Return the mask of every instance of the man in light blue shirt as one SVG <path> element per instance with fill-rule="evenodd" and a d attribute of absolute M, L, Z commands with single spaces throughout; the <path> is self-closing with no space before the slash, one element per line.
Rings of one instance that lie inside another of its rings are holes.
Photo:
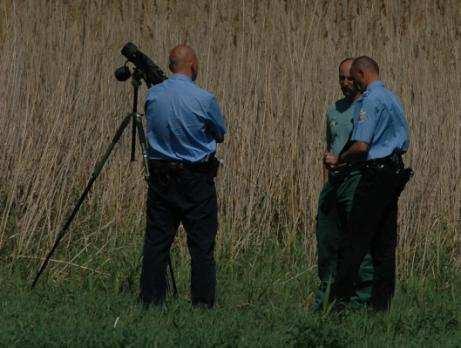
<path fill-rule="evenodd" d="M 188 45 L 179 45 L 170 52 L 169 67 L 173 74 L 169 79 L 149 89 L 146 102 L 148 154 L 150 176 L 147 199 L 147 213 L 140 297 L 142 303 L 147 306 L 151 304 L 164 306 L 167 286 L 166 275 L 166 268 L 169 258 L 169 252 L 180 222 L 187 232 L 187 242 L 191 257 L 191 299 L 193 307 L 212 308 L 215 302 L 216 270 L 214 255 L 215 238 L 218 226 L 217 207 L 217 200 L 214 180 L 220 162 L 215 157 L 218 143 L 223 141 L 226 130 L 222 114 L 215 96 L 195 84 L 198 70 L 198 61 L 194 51 Z"/>
<path fill-rule="evenodd" d="M 351 68 L 351 74 L 358 88 L 364 92 L 362 98 L 357 100 L 354 119 L 354 127 L 349 148 L 339 156 L 328 152 L 325 157 L 325 164 L 331 168 L 339 168 L 343 166 L 354 166 L 361 171 L 362 176 L 355 190 L 352 210 L 348 218 L 347 224 L 339 250 L 337 271 L 331 293 L 338 309 L 342 308 L 350 299 L 353 294 L 359 268 L 366 253 L 370 250 L 373 261 L 374 271 L 371 304 L 374 310 L 388 310 L 395 290 L 395 251 L 397 243 L 397 205 L 399 196 L 412 174 L 411 169 L 404 169 L 401 155 L 408 150 L 409 142 L 409 130 L 402 106 L 398 98 L 379 81 L 379 66 L 374 60 L 366 56 L 355 58 Z"/>
<path fill-rule="evenodd" d="M 216 144 L 223 141 L 226 130 L 222 114 L 215 96 L 211 93 L 197 86 L 193 80 L 194 76 L 189 76 L 183 73 L 176 73 L 162 83 L 154 86 L 149 90 L 146 101 L 147 129 L 146 134 L 149 146 L 148 155 L 150 159 L 184 162 L 191 163 L 204 161 L 216 152 Z"/>
<path fill-rule="evenodd" d="M 358 111 L 354 120 L 354 130 L 352 134 L 351 140 L 368 144 L 369 148 L 367 155 L 367 160 L 387 157 L 396 151 L 402 153 L 407 151 L 409 144 L 409 128 L 404 113 L 403 107 L 400 101 L 394 93 L 387 89 L 381 81 L 375 80 L 368 85 L 361 99 L 357 100 L 356 109 Z"/>

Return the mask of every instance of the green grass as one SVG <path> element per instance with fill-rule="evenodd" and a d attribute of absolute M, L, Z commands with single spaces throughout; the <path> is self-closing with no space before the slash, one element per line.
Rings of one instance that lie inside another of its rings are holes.
<path fill-rule="evenodd" d="M 313 313 L 310 309 L 317 283 L 315 269 L 306 267 L 302 251 L 288 256 L 275 248 L 266 248 L 264 253 L 248 252 L 236 260 L 219 260 L 218 287 L 218 307 L 212 311 L 192 309 L 188 300 L 188 260 L 174 257 L 180 293 L 179 300 L 169 299 L 167 312 L 162 312 L 156 309 L 142 310 L 136 301 L 136 291 L 122 294 L 118 291 L 122 280 L 130 270 L 114 264 L 104 271 L 112 275 L 105 277 L 80 270 L 59 281 L 44 276 L 35 290 L 30 292 L 31 269 L 16 265 L 12 270 L 4 264 L 0 273 L 0 346 L 180 346 L 189 347 L 218 346 L 266 346 L 341 347 L 345 346 L 402 347 L 461 347 L 459 331 L 459 287 L 455 285 L 457 276 L 454 266 L 443 266 L 436 277 L 422 276 L 400 280 L 392 310 L 388 315 L 371 313 L 364 311 L 348 311 L 340 316 L 329 313 Z"/>

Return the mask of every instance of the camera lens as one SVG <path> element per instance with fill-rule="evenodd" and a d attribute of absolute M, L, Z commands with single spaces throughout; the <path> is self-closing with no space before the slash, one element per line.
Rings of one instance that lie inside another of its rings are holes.
<path fill-rule="evenodd" d="M 129 68 L 126 66 L 122 66 L 115 70 L 115 76 L 118 81 L 125 81 L 131 77 L 131 73 Z"/>

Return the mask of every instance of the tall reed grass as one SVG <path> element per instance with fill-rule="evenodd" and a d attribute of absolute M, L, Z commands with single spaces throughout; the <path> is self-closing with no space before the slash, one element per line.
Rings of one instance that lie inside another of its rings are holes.
<path fill-rule="evenodd" d="M 340 96 L 337 80 L 337 65 L 344 57 L 366 54 L 375 58 L 381 66 L 382 78 L 403 100 L 411 127 L 412 144 L 405 161 L 417 172 L 400 200 L 400 223 L 399 270 L 405 274 L 422 271 L 430 272 L 434 260 L 441 260 L 442 249 L 455 258 L 460 209 L 460 54 L 459 5 L 456 0 L 434 1 L 430 0 L 327 1 L 246 0 L 70 1 L 2 0 L 0 4 L 0 253 L 11 260 L 19 258 L 42 258 L 54 239 L 57 229 L 88 179 L 94 164 L 108 144 L 124 113 L 130 110 L 131 95 L 130 84 L 116 82 L 112 71 L 124 62 L 119 52 L 125 41 L 133 41 L 165 70 L 168 50 L 179 43 L 186 42 L 196 49 L 200 60 L 199 84 L 217 94 L 227 120 L 230 135 L 218 151 L 225 164 L 218 179 L 221 227 L 218 241 L 219 251 L 234 257 L 249 247 L 258 248 L 272 239 L 289 253 L 293 242 L 304 242 L 308 263 L 315 263 L 314 227 L 317 197 L 322 184 L 321 158 L 324 146 L 325 109 Z M 63 243 L 60 257 L 71 262 L 85 254 L 85 264 L 115 248 L 137 248 L 143 231 L 145 191 L 141 162 L 129 163 L 130 135 L 128 131 L 80 212 L 67 239 Z"/>

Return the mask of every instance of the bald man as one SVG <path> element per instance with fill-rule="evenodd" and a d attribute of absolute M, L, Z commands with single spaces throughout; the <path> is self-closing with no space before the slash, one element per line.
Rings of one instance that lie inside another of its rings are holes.
<path fill-rule="evenodd" d="M 181 222 L 186 231 L 187 242 L 191 257 L 191 304 L 196 307 L 213 308 L 215 300 L 216 274 L 214 255 L 215 238 L 218 226 L 216 189 L 214 181 L 219 163 L 215 156 L 217 144 L 223 141 L 226 130 L 222 114 L 215 95 L 197 86 L 195 82 L 198 72 L 198 60 L 194 51 L 188 45 L 179 45 L 171 50 L 169 57 L 169 67 L 173 75 L 163 83 L 150 87 L 146 100 L 147 130 L 149 168 L 151 175 L 148 189 L 146 230 L 144 246 L 140 296 L 142 303 L 164 306 L 167 286 L 166 279 L 166 268 L 172 243 Z"/>
<path fill-rule="evenodd" d="M 409 146 L 409 128 L 401 102 L 395 94 L 386 88 L 379 78 L 379 66 L 372 58 L 365 56 L 354 59 L 351 68 L 351 74 L 358 89 L 363 91 L 363 96 L 356 102 L 353 131 L 351 138 L 352 145 L 339 156 L 333 153 L 326 153 L 325 163 L 332 168 L 339 168 L 345 165 L 356 167 L 361 172 L 361 177 L 355 189 L 353 202 L 339 250 L 337 271 L 331 290 L 331 296 L 336 302 L 336 309 L 342 309 L 354 294 L 354 287 L 357 282 L 358 271 L 361 263 L 367 252 L 371 251 L 374 269 L 371 303 L 373 309 L 386 312 L 390 307 L 395 287 L 395 253 L 397 242 L 397 207 L 399 195 L 412 174 L 411 169 L 405 169 L 401 155 L 406 152 Z"/>
<path fill-rule="evenodd" d="M 355 189 L 361 177 L 360 171 L 345 167 L 331 170 L 327 166 L 328 178 L 319 196 L 316 230 L 318 266 L 318 275 L 321 282 L 320 288 L 316 295 L 314 309 L 319 311 L 326 302 L 324 298 L 326 291 L 331 285 L 337 266 L 338 250 L 341 237 L 347 221 L 347 217 L 351 210 Z M 326 150 L 338 155 L 347 149 L 353 126 L 354 115 L 353 111 L 355 102 L 361 95 L 354 84 L 350 71 L 353 60 L 352 58 L 346 58 L 339 65 L 339 84 L 344 97 L 338 100 L 329 107 L 326 114 Z M 370 255 L 367 255 L 362 263 L 359 273 L 359 280 L 355 286 L 355 293 L 352 299 L 353 304 L 357 307 L 367 304 L 371 297 L 371 283 L 373 276 L 373 268 Z"/>

